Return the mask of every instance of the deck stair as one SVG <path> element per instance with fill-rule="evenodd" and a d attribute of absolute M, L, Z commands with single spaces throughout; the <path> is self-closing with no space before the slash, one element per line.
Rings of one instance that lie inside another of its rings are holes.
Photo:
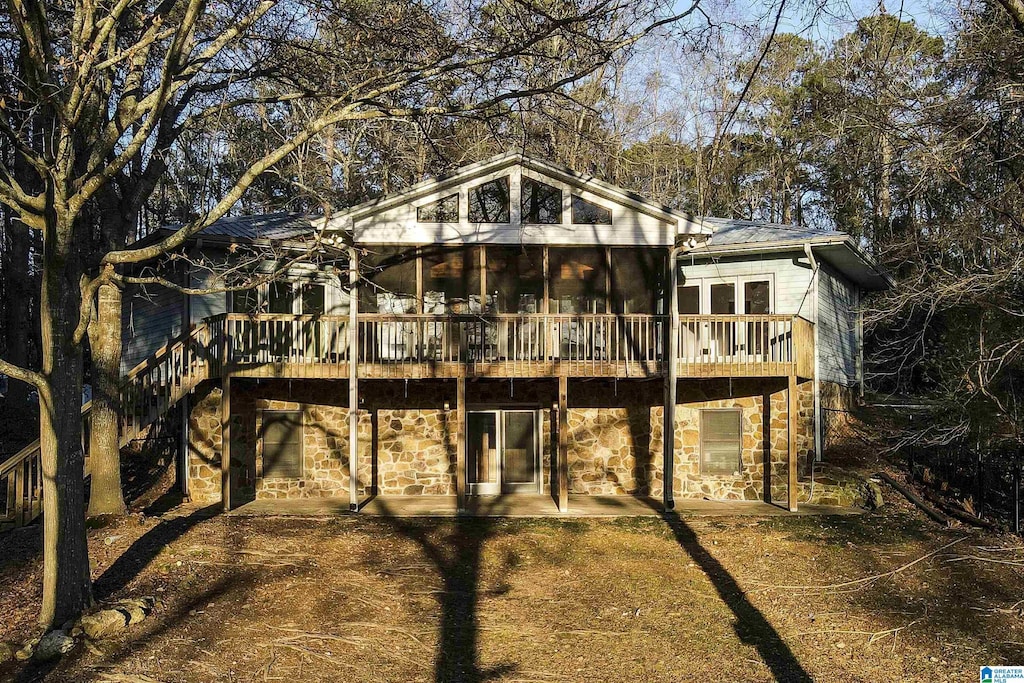
<path fill-rule="evenodd" d="M 211 357 L 217 320 L 197 324 L 186 333 L 158 350 L 125 375 L 121 391 L 123 414 L 120 429 L 120 442 L 122 447 L 137 438 L 204 380 L 215 375 L 219 367 L 220 357 Z M 0 529 L 28 525 L 42 513 L 42 491 L 43 475 L 39 440 L 37 439 L 0 464 Z M 87 446 L 88 418 L 92 401 L 82 405 L 83 439 Z M 88 456 L 86 456 L 86 473 L 88 477 Z"/>

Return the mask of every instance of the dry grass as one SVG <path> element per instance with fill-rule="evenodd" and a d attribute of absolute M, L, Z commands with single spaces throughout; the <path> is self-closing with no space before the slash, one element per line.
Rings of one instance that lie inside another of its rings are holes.
<path fill-rule="evenodd" d="M 99 593 L 113 596 L 156 595 L 160 602 L 156 614 L 121 640 L 81 649 L 51 671 L 33 671 L 25 680 L 72 681 L 541 681 L 820 680 L 824 681 L 973 680 L 979 664 L 1020 662 L 1023 547 L 1012 539 L 938 528 L 898 505 L 880 514 L 839 518 L 706 519 L 686 520 L 434 520 L 238 518 L 134 519 L 90 533 Z M 16 640 L 30 629 L 38 586 L 35 531 L 0 537 L 2 592 L 0 638 Z M 0 677 L 16 675 L 12 667 L 0 670 Z"/>

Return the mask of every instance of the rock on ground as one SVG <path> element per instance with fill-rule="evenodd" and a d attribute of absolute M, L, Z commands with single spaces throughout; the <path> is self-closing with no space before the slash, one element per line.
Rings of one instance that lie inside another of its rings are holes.
<path fill-rule="evenodd" d="M 62 630 L 55 630 L 49 632 L 42 637 L 37 645 L 33 654 L 33 659 L 40 661 L 49 661 L 60 657 L 73 649 L 75 645 L 75 640 Z"/>

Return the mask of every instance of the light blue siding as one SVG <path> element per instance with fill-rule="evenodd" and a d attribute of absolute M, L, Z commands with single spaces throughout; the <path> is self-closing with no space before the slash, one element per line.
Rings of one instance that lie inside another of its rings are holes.
<path fill-rule="evenodd" d="M 858 290 L 824 263 L 819 271 L 818 324 L 819 362 L 820 379 L 848 386 L 855 384 L 858 380 L 859 337 L 858 332 Z"/>

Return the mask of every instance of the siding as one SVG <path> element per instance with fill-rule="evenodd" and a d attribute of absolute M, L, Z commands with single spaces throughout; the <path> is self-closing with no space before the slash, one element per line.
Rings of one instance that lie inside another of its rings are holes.
<path fill-rule="evenodd" d="M 858 341 L 857 336 L 857 289 L 823 263 L 819 271 L 818 335 L 820 380 L 833 382 L 850 387 L 857 382 Z"/>
<path fill-rule="evenodd" d="M 166 288 L 154 286 L 148 287 L 130 286 L 124 294 L 122 302 L 123 310 L 123 335 L 122 372 L 127 372 L 168 342 L 182 333 L 184 295 Z"/>
<path fill-rule="evenodd" d="M 227 309 L 227 293 L 220 292 L 206 295 L 193 295 L 189 297 L 190 324 L 194 325 L 205 318 L 225 313 Z M 192 287 L 199 288 L 205 287 L 210 278 L 209 274 L 194 275 L 192 279 Z"/>
<path fill-rule="evenodd" d="M 681 266 L 682 277 L 680 283 L 706 278 L 711 279 L 743 277 L 761 275 L 771 275 L 774 282 L 774 304 L 773 313 L 789 315 L 799 314 L 813 321 L 813 301 L 808 289 L 811 282 L 811 270 L 802 251 L 790 254 L 759 257 L 755 254 L 745 258 L 729 257 L 712 262 L 699 260 L 686 254 L 681 255 L 678 262 Z"/>
<path fill-rule="evenodd" d="M 676 224 L 534 171 L 515 166 L 475 177 L 456 187 L 447 189 L 356 220 L 353 226 L 355 240 L 361 244 L 535 244 L 540 245 L 667 246 L 673 243 L 677 228 Z M 520 218 L 520 188 L 523 175 L 562 189 L 562 223 L 551 225 L 522 225 Z M 510 220 L 508 224 L 474 223 L 467 221 L 469 189 L 482 183 L 509 175 L 510 185 Z M 418 223 L 416 217 L 417 207 L 455 193 L 459 195 L 460 221 L 448 223 Z M 571 221 L 571 194 L 612 210 L 612 225 L 574 225 Z"/>

